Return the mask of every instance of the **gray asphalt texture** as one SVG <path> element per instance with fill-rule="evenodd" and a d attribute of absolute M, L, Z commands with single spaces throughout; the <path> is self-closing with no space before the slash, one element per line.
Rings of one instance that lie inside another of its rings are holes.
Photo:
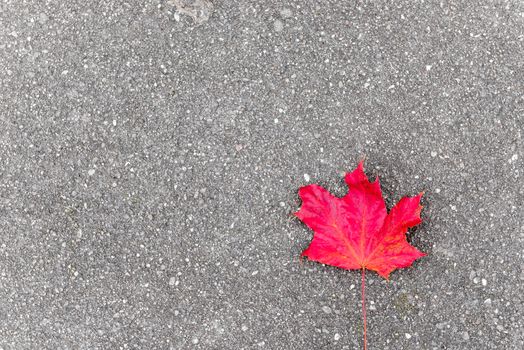
<path fill-rule="evenodd" d="M 411 243 L 429 254 L 409 268 L 395 271 L 388 282 L 373 273 L 367 277 L 369 349 L 522 349 L 524 345 L 524 209 L 524 3 L 520 1 L 258 1 L 183 1 L 137 0 L 115 1 L 4 0 L 0 2 L 0 349 L 362 349 L 360 274 L 298 259 L 313 233 L 290 214 L 299 208 L 298 187 L 317 182 L 341 197 L 347 191 L 342 176 L 366 156 L 366 174 L 380 176 L 389 209 L 400 197 L 424 191 L 423 224 L 409 234 Z"/>

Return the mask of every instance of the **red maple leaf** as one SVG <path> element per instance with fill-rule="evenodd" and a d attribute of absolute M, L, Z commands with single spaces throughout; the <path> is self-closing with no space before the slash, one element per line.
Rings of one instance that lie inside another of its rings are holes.
<path fill-rule="evenodd" d="M 314 231 L 314 237 L 309 246 L 302 252 L 302 256 L 306 256 L 311 260 L 349 270 L 358 269 L 362 271 L 362 301 L 364 324 L 364 348 L 366 349 L 365 292 L 365 269 L 375 271 L 387 280 L 390 273 L 396 269 L 410 266 L 414 260 L 426 255 L 409 244 L 406 239 L 407 229 L 421 223 L 420 212 L 422 208 L 420 201 L 422 193 L 414 197 L 403 197 L 388 213 L 383 198 L 378 178 L 371 184 L 364 172 L 362 160 L 354 171 L 346 175 L 345 180 L 351 190 L 342 198 L 335 197 L 322 187 L 315 184 L 302 187 L 298 191 L 303 203 L 300 209 L 294 214 Z"/>

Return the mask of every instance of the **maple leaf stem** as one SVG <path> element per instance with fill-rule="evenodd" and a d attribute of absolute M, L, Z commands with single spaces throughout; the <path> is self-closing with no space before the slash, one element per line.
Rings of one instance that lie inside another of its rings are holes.
<path fill-rule="evenodd" d="M 366 314 L 365 293 L 365 269 L 363 266 L 362 270 L 361 291 L 362 306 L 363 322 L 363 334 L 364 350 L 367 350 L 367 325 Z"/>

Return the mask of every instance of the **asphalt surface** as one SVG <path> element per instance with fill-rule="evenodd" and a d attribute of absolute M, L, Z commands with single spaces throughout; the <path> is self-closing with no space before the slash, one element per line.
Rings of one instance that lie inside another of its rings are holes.
<path fill-rule="evenodd" d="M 313 233 L 290 214 L 300 206 L 297 189 L 307 183 L 319 183 L 341 197 L 347 191 L 342 178 L 365 155 L 368 176 L 380 175 L 389 209 L 400 197 L 425 190 L 423 224 L 410 234 L 411 244 L 430 254 L 409 268 L 392 273 L 389 283 L 371 272 L 367 280 L 369 349 L 522 349 L 524 345 L 524 209 L 524 3 L 520 1 L 247 1 L 167 1 L 153 0 L 101 1 L 1 0 L 0 5 L 0 349 L 362 349 L 359 272 L 342 270 L 298 259 Z"/>

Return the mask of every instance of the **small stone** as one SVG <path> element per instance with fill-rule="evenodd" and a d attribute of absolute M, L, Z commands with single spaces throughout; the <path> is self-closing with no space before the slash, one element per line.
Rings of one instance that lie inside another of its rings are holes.
<path fill-rule="evenodd" d="M 93 176 L 95 173 L 95 169 L 90 169 L 89 171 L 88 169 L 88 174 L 89 176 Z"/>
<path fill-rule="evenodd" d="M 243 149 L 243 145 L 239 144 L 237 144 L 235 145 L 235 149 L 238 153 L 239 152 Z"/>
<path fill-rule="evenodd" d="M 38 19 L 39 23 L 42 24 L 46 23 L 47 22 L 49 18 L 48 17 L 45 13 L 40 13 Z"/>
<path fill-rule="evenodd" d="M 436 157 L 437 156 L 437 152 L 435 151 L 431 151 L 430 155 L 431 153 L 431 157 Z"/>
<path fill-rule="evenodd" d="M 482 278 L 481 281 L 482 286 L 487 286 L 487 280 L 484 278 Z"/>
<path fill-rule="evenodd" d="M 174 286 L 176 282 L 176 278 L 175 277 L 171 277 L 169 280 L 168 284 L 171 286 Z"/>
<path fill-rule="evenodd" d="M 411 339 L 412 336 L 410 335 L 412 334 L 406 333 L 405 334 L 406 339 Z"/>
<path fill-rule="evenodd" d="M 282 31 L 284 26 L 282 21 L 281 21 L 277 19 L 278 20 L 275 20 L 273 24 L 274 28 L 274 29 L 276 32 L 280 32 Z"/>
<path fill-rule="evenodd" d="M 287 18 L 291 17 L 293 13 L 292 12 L 289 8 L 285 8 L 280 11 L 280 14 L 282 18 Z"/>
<path fill-rule="evenodd" d="M 310 180 L 310 176 L 308 174 L 304 174 L 304 180 L 307 182 L 311 181 Z"/>
<path fill-rule="evenodd" d="M 329 306 L 323 306 L 322 309 L 323 312 L 327 314 L 330 314 L 332 310 L 331 309 Z"/>
<path fill-rule="evenodd" d="M 341 337 L 340 334 L 336 333 L 335 332 L 334 339 L 336 341 L 340 340 Z"/>
<path fill-rule="evenodd" d="M 462 334 L 462 336 L 463 340 L 468 341 L 470 339 L 469 334 L 467 331 L 464 331 Z"/>
<path fill-rule="evenodd" d="M 246 325 L 242 325 L 241 328 L 242 331 L 244 332 L 248 330 L 248 327 Z"/>
<path fill-rule="evenodd" d="M 376 307 L 373 301 L 370 301 L 369 310 L 372 311 L 376 311 Z"/>

